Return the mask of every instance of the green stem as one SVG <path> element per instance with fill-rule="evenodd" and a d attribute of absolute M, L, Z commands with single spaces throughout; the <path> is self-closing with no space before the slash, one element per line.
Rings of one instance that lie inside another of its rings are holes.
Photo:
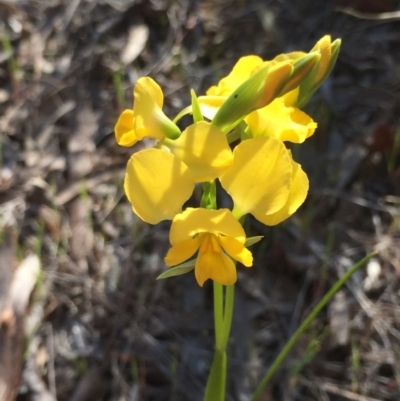
<path fill-rule="evenodd" d="M 214 289 L 214 315 L 215 337 L 215 346 L 217 351 L 223 352 L 225 349 L 223 345 L 224 324 L 223 307 L 223 286 L 217 282 L 213 281 Z"/>
<path fill-rule="evenodd" d="M 225 401 L 226 376 L 227 358 L 224 342 L 224 309 L 223 290 L 223 286 L 213 280 L 214 292 L 214 315 L 215 337 L 215 347 L 214 358 L 208 378 L 205 393 L 204 401 Z"/>
<path fill-rule="evenodd" d="M 216 350 L 214 355 L 214 359 L 212 365 L 206 387 L 204 401 L 225 401 L 226 383 L 227 359 L 226 351 L 222 351 Z"/>
<path fill-rule="evenodd" d="M 227 346 L 229 339 L 230 334 L 233 315 L 234 297 L 234 285 L 226 286 L 225 301 L 224 313 L 223 320 L 223 328 L 222 341 L 223 349 L 225 350 Z"/>
<path fill-rule="evenodd" d="M 366 263 L 371 258 L 376 255 L 376 252 L 372 252 L 357 263 L 340 278 L 314 308 L 299 327 L 286 344 L 277 357 L 261 381 L 254 393 L 250 401 L 254 401 L 258 400 L 264 389 L 281 364 L 298 340 L 301 335 L 309 326 L 318 314 L 327 304 L 338 291 L 354 273 Z"/>

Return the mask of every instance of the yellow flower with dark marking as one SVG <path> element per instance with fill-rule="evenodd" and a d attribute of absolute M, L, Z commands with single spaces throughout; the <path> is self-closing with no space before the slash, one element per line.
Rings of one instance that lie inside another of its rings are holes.
<path fill-rule="evenodd" d="M 195 276 L 198 283 L 201 287 L 207 279 L 211 279 L 223 285 L 233 285 L 237 279 L 236 266 L 232 259 L 238 261 L 247 267 L 252 266 L 253 258 L 251 253 L 245 246 L 246 236 L 243 228 L 229 209 L 212 210 L 188 208 L 182 213 L 175 216 L 172 223 L 170 233 L 170 242 L 172 246 L 165 258 L 165 263 L 169 266 L 175 266 L 191 258 L 198 252 L 195 267 Z"/>

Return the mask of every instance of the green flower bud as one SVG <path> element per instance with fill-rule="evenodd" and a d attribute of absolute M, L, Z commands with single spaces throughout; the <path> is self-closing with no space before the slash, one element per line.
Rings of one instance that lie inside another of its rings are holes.
<path fill-rule="evenodd" d="M 226 133 L 230 131 L 247 115 L 256 110 L 264 107 L 270 103 L 277 97 L 281 96 L 297 86 L 318 63 L 320 58 L 318 53 L 314 52 L 293 60 L 273 61 L 264 63 L 262 68 L 248 79 L 233 92 L 223 104 L 212 120 L 212 124 L 216 125 Z"/>
<path fill-rule="evenodd" d="M 340 50 L 341 40 L 337 39 L 331 43 L 331 37 L 328 34 L 318 41 L 311 51 L 319 53 L 321 57 L 319 62 L 314 67 L 307 77 L 301 82 L 299 97 L 297 103 L 297 107 L 301 107 L 305 105 L 311 97 L 329 75 L 331 72 L 336 62 Z"/>

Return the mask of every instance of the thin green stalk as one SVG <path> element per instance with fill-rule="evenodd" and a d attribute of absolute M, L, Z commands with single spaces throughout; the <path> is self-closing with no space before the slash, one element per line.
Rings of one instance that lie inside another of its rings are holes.
<path fill-rule="evenodd" d="M 213 280 L 214 290 L 214 315 L 215 337 L 215 349 L 214 358 L 208 378 L 205 393 L 204 401 L 224 401 L 225 397 L 227 357 L 223 341 L 224 335 L 224 317 L 223 286 Z"/>
<path fill-rule="evenodd" d="M 372 252 L 357 263 L 341 277 L 315 307 L 302 323 L 283 348 L 261 381 L 254 393 L 250 401 L 257 401 L 264 389 L 283 361 L 301 336 L 318 314 L 327 304 L 338 291 L 354 273 L 376 254 L 376 252 Z"/>
<path fill-rule="evenodd" d="M 230 334 L 233 315 L 234 297 L 234 285 L 226 286 L 225 301 L 223 321 L 223 330 L 222 341 L 223 349 L 225 350 L 227 346 L 229 339 Z"/>
<path fill-rule="evenodd" d="M 220 351 L 224 351 L 223 342 L 223 286 L 217 282 L 213 281 L 214 289 L 214 315 L 215 337 L 215 344 L 216 350 Z"/>
<path fill-rule="evenodd" d="M 11 42 L 8 36 L 4 31 L 0 36 L 1 41 L 3 48 L 6 53 L 8 53 L 8 60 L 7 58 L 9 72 L 10 74 L 14 90 L 18 90 L 18 85 L 21 77 L 20 74 L 20 69 L 17 60 L 16 60 Z"/>
<path fill-rule="evenodd" d="M 125 92 L 123 88 L 123 67 L 121 66 L 118 70 L 114 71 L 112 77 L 113 77 L 113 81 L 116 92 L 118 104 L 119 109 L 123 110 L 124 109 L 126 104 L 125 97 Z"/>
<path fill-rule="evenodd" d="M 210 372 L 206 387 L 204 401 L 225 401 L 226 384 L 227 366 L 227 358 L 226 351 L 221 351 L 217 349 L 215 352 L 212 366 Z"/>
<path fill-rule="evenodd" d="M 400 150 L 400 127 L 397 127 L 393 145 L 393 147 L 390 152 L 388 158 L 387 167 L 388 165 L 388 171 L 390 172 L 394 172 L 396 159 L 399 154 Z"/>

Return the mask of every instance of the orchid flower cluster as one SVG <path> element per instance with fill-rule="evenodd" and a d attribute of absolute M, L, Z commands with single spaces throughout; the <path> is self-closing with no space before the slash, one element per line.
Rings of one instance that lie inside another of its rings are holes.
<path fill-rule="evenodd" d="M 170 238 L 171 247 L 165 258 L 166 265 L 175 268 L 176 275 L 194 268 L 196 281 L 201 287 L 208 278 L 227 287 L 237 281 L 236 260 L 247 267 L 252 266 L 253 258 L 248 246 L 262 237 L 247 238 L 240 220 L 249 213 L 264 225 L 273 226 L 290 217 L 305 201 L 309 186 L 307 175 L 293 157 L 285 142 L 302 143 L 315 132 L 317 124 L 301 109 L 330 73 L 338 56 L 340 40 L 331 41 L 330 36 L 323 36 L 308 53 L 298 51 L 280 55 L 267 62 L 254 54 L 240 58 L 229 74 L 206 91 L 206 95 L 197 97 L 192 90 L 192 104 L 184 109 L 172 121 L 163 111 L 164 95 L 159 85 L 149 77 L 140 78 L 135 85 L 133 109 L 123 110 L 115 126 L 116 139 L 119 145 L 129 147 L 146 137 L 154 139 L 154 147 L 135 152 L 128 161 L 124 183 L 124 189 L 135 213 L 145 222 L 154 224 L 171 219 Z M 232 199 L 233 209 L 218 208 L 216 197 L 216 179 Z M 198 208 L 184 207 L 193 194 L 196 184 L 202 184 L 202 198 Z M 189 114 L 193 115 L 193 123 L 182 131 L 177 124 L 182 117 Z"/>

